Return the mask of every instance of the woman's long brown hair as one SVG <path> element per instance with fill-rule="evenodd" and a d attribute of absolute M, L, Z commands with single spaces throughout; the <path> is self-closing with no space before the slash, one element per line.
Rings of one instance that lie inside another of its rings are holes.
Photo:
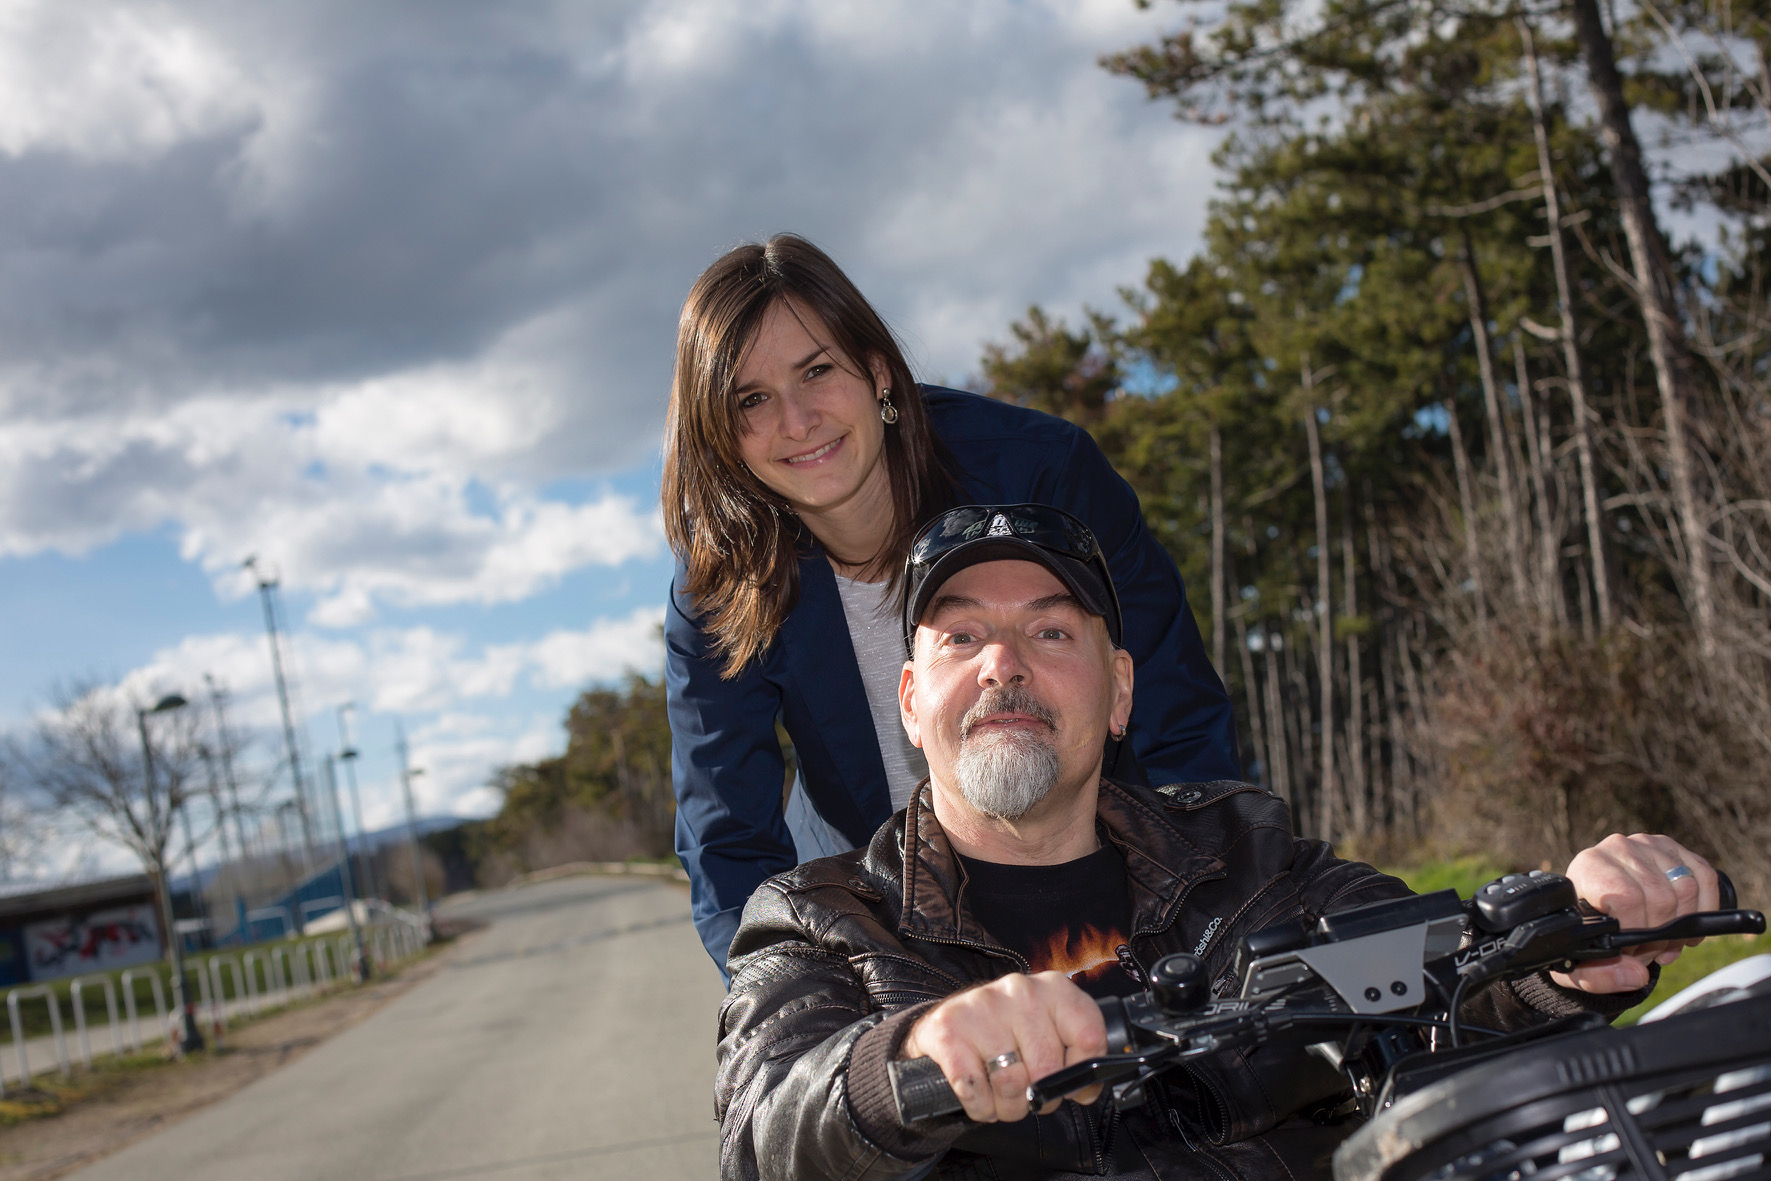
<path fill-rule="evenodd" d="M 816 335 L 824 333 L 845 366 L 868 375 L 870 358 L 885 364 L 899 420 L 885 428 L 884 447 L 894 514 L 893 529 L 879 554 L 834 556 L 845 563 L 892 569 L 894 584 L 919 525 L 952 504 L 957 493 L 909 367 L 889 327 L 830 257 L 801 236 L 779 233 L 763 243 L 739 246 L 718 259 L 693 285 L 680 316 L 676 363 L 665 436 L 662 509 L 667 538 L 688 571 L 685 591 L 701 613 L 715 653 L 724 658 L 722 676 L 731 679 L 770 645 L 799 597 L 798 557 L 814 539 L 787 501 L 758 480 L 739 455 L 743 416 L 733 393 L 743 356 L 771 307 L 786 301 Z"/>

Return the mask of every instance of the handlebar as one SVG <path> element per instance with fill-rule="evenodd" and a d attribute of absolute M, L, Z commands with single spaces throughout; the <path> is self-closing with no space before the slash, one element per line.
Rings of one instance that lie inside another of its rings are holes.
<path fill-rule="evenodd" d="M 1334 1040 L 1325 1027 L 1352 1038 L 1360 1027 L 1441 1028 L 1458 1044 L 1454 1000 L 1495 980 L 1617 955 L 1628 947 L 1736 933 L 1764 933 L 1763 913 L 1733 908 L 1689 914 L 1655 928 L 1630 930 L 1580 903 L 1566 877 L 1537 872 L 1497 879 L 1463 902 L 1452 891 L 1375 903 L 1321 919 L 1314 927 L 1296 921 L 1249 934 L 1238 953 L 1239 996 L 1212 1001 L 1201 961 L 1183 953 L 1165 957 L 1152 968 L 1150 988 L 1142 995 L 1098 999 L 1112 1044 L 1125 1050 L 1068 1066 L 1030 1084 L 1026 1095 L 1035 1108 L 1098 1083 L 1114 1088 L 1115 1101 L 1127 1106 L 1141 1100 L 1142 1082 L 1193 1057 L 1285 1039 L 1305 1044 Z M 1338 966 L 1350 957 L 1318 954 L 1327 945 L 1365 944 L 1374 958 L 1417 927 L 1426 934 L 1409 936 L 1422 956 L 1418 978 L 1429 987 L 1401 991 L 1359 988 Z M 935 1060 L 919 1058 L 888 1064 L 900 1116 L 907 1124 L 964 1111 Z M 1719 873 L 1720 901 L 1738 902 L 1731 880 Z M 1433 991 L 1446 1001 L 1442 1014 L 1423 999 Z M 1503 1037 L 1499 1032 L 1463 1025 L 1462 1033 Z M 1352 1063 L 1343 1057 L 1342 1069 L 1352 1074 Z"/>

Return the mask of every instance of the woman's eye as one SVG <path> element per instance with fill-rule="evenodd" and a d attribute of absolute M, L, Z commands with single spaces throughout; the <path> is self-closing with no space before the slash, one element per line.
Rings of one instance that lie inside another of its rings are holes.
<path fill-rule="evenodd" d="M 767 395 L 758 390 L 741 397 L 739 405 L 741 409 L 748 410 L 756 407 L 766 400 Z"/>
<path fill-rule="evenodd" d="M 805 375 L 805 380 L 809 381 L 822 376 L 833 367 L 827 363 L 820 363 L 809 368 Z"/>

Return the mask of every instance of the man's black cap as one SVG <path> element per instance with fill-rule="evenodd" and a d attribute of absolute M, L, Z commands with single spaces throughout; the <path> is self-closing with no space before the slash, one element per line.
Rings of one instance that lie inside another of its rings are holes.
<path fill-rule="evenodd" d="M 1052 572 L 1090 613 L 1103 617 L 1114 646 L 1123 647 L 1121 614 L 1107 563 L 1092 532 L 1071 515 L 1047 505 L 1021 504 L 1008 506 L 969 505 L 947 511 L 923 529 L 912 546 L 906 563 L 904 631 L 907 651 L 913 650 L 915 628 L 929 603 L 947 580 L 960 571 L 976 563 L 999 560 L 1033 561 Z"/>

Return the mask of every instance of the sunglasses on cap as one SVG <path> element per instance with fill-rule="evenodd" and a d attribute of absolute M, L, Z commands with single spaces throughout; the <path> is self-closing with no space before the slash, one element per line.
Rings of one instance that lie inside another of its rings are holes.
<path fill-rule="evenodd" d="M 1054 573 L 1090 612 L 1103 616 L 1114 645 L 1123 645 L 1120 608 L 1107 561 L 1090 529 L 1069 514 L 1048 505 L 1026 503 L 1006 506 L 972 505 L 951 509 L 926 525 L 912 544 L 906 563 L 905 635 L 907 651 L 912 648 L 915 629 L 931 597 L 949 577 L 970 565 L 987 560 L 1032 560 Z"/>

